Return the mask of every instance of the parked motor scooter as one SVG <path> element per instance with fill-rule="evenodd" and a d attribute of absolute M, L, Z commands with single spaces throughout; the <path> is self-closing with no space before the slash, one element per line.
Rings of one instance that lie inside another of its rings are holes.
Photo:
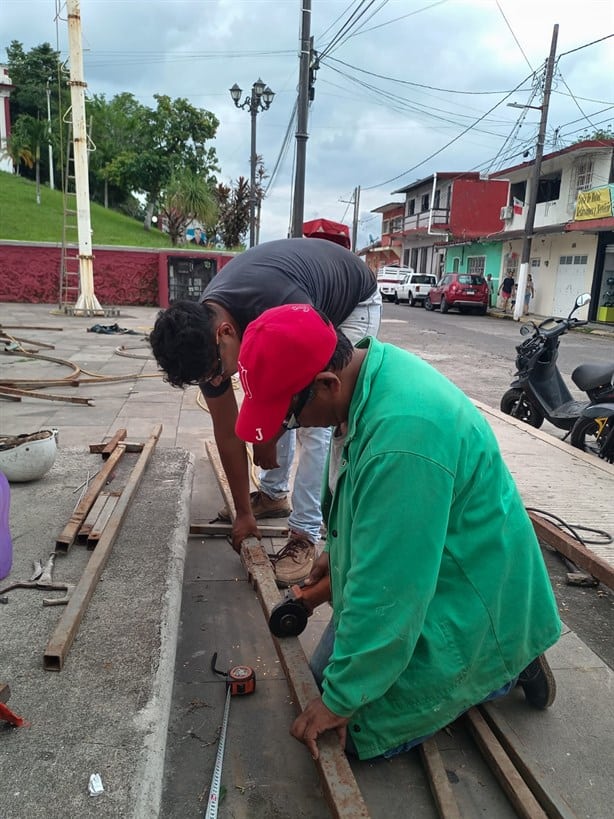
<path fill-rule="evenodd" d="M 581 415 L 572 428 L 570 440 L 573 446 L 588 452 L 592 452 L 609 463 L 614 463 L 614 402 L 599 404 L 592 404 L 585 408 Z"/>
<path fill-rule="evenodd" d="M 590 295 L 586 293 L 577 297 L 573 308 L 567 318 L 550 317 L 540 323 L 528 322 L 522 325 L 520 333 L 528 337 L 517 347 L 516 372 L 514 380 L 502 398 L 500 405 L 500 410 L 539 429 L 545 419 L 560 429 L 570 431 L 586 409 L 594 404 L 614 402 L 614 364 L 582 364 L 572 372 L 571 377 L 575 385 L 587 394 L 589 401 L 574 400 L 562 377 L 557 365 L 560 337 L 572 328 L 586 325 L 587 321 L 573 317 L 574 312 L 590 302 Z"/>

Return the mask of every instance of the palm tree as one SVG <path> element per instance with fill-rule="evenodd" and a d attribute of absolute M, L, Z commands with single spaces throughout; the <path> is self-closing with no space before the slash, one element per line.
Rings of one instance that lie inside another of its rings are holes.
<path fill-rule="evenodd" d="M 215 223 L 217 206 L 214 194 L 209 183 L 203 177 L 186 170 L 174 174 L 160 197 L 160 213 L 165 219 L 172 244 L 176 246 L 184 238 L 186 229 L 192 221 L 198 221 L 202 224 Z"/>
<path fill-rule="evenodd" d="M 24 141 L 23 135 L 18 132 L 13 130 L 6 142 L 6 147 L 3 153 L 9 157 L 13 164 L 13 172 L 19 176 L 19 168 L 22 163 L 29 169 L 34 168 L 34 157 Z"/>

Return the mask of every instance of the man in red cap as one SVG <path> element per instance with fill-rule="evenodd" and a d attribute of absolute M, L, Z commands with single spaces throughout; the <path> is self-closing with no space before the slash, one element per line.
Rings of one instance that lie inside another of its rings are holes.
<path fill-rule="evenodd" d="M 234 434 L 238 408 L 230 377 L 237 372 L 237 355 L 244 328 L 268 308 L 287 303 L 302 303 L 316 306 L 354 342 L 377 333 L 381 315 L 381 299 L 373 273 L 355 254 L 337 244 L 319 239 L 287 239 L 261 244 L 235 257 L 210 281 L 199 302 L 177 302 L 158 315 L 150 340 L 155 357 L 173 387 L 199 383 L 211 415 L 215 438 L 236 510 L 232 533 L 233 547 L 238 550 L 243 539 L 259 534 L 257 519 L 287 516 L 290 538 L 273 560 L 278 585 L 287 586 L 305 579 L 312 568 L 322 523 L 320 495 L 324 465 L 330 437 L 329 429 L 289 430 L 272 443 L 256 436 L 253 449 L 255 463 L 261 467 L 258 491 L 250 493 L 250 479 L 245 445 Z M 290 505 L 288 495 L 297 439 L 300 446 Z M 229 510 L 220 510 L 219 517 L 230 520 Z"/>
<path fill-rule="evenodd" d="M 286 305 L 266 311 L 245 330 L 239 354 L 239 371 L 245 394 L 236 425 L 237 434 L 248 442 L 275 435 L 281 425 L 334 427 L 325 480 L 323 508 L 327 529 L 326 547 L 308 578 L 312 583 L 329 573 L 333 614 L 310 663 L 322 692 L 296 719 L 290 731 L 318 758 L 317 736 L 334 729 L 342 742 L 362 759 L 396 755 L 420 743 L 475 704 L 506 694 L 519 685 L 529 705 L 543 710 L 552 704 L 556 691 L 554 678 L 543 652 L 557 641 L 561 628 L 553 593 L 533 527 L 488 423 L 467 396 L 426 362 L 398 348 L 367 337 L 355 347 L 322 316 L 306 305 Z"/>

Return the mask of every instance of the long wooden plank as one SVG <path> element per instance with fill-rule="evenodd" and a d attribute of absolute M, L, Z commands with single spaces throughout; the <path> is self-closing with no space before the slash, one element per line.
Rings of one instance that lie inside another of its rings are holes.
<path fill-rule="evenodd" d="M 101 492 L 94 502 L 77 533 L 77 542 L 87 542 L 87 539 L 99 515 L 107 501 L 108 493 Z"/>
<path fill-rule="evenodd" d="M 30 398 L 84 405 L 93 406 L 93 399 L 44 393 L 40 393 L 33 391 L 9 387 L 0 385 L 0 393 L 9 397 Z"/>
<path fill-rule="evenodd" d="M 50 640 L 44 653 L 44 669 L 52 671 L 60 671 L 100 577 L 106 565 L 113 545 L 116 539 L 132 498 L 138 488 L 148 463 L 154 451 L 162 431 L 162 425 L 158 424 L 154 429 L 140 454 L 108 523 L 80 579 L 72 593 L 63 615 Z"/>
<path fill-rule="evenodd" d="M 97 518 L 87 538 L 87 547 L 91 549 L 96 547 L 110 519 L 121 494 L 118 492 L 108 494 L 106 501 Z"/>
<path fill-rule="evenodd" d="M 473 707 L 466 712 L 465 717 L 470 730 L 485 760 L 502 787 L 520 819 L 547 819 L 547 816 L 530 789 L 493 733 L 477 708 Z"/>
<path fill-rule="evenodd" d="M 117 464 L 125 453 L 125 447 L 119 445 L 91 481 L 84 495 L 75 508 L 69 521 L 56 539 L 55 552 L 66 553 L 72 545 L 92 506 L 109 479 Z"/>
<path fill-rule="evenodd" d="M 574 538 L 546 519 L 535 512 L 528 512 L 538 538 L 542 540 L 610 588 L 614 590 L 614 567 L 580 543 Z"/>
<path fill-rule="evenodd" d="M 433 737 L 424 741 L 419 747 L 421 759 L 426 772 L 432 794 L 440 819 L 461 819 L 461 814 L 453 792 L 437 745 L 436 738 Z"/>
<path fill-rule="evenodd" d="M 334 819 L 368 819 L 369 813 L 359 789 L 346 756 L 340 747 L 336 734 L 329 733 L 318 739 L 319 758 L 315 763 L 319 773 L 324 794 Z M 303 650 L 298 638 L 287 638 L 280 640 L 271 635 L 295 702 L 302 709 L 320 693 L 309 667 Z M 271 564 L 259 541 L 253 538 L 244 541 L 241 551 L 241 558 L 248 574 L 256 589 L 267 623 L 273 607 L 282 599 Z M 228 485 L 215 444 L 206 441 L 206 449 L 219 487 L 228 509 L 234 515 L 234 507 Z"/>
<path fill-rule="evenodd" d="M 133 441 L 123 440 L 122 443 L 127 453 L 141 452 L 143 448 L 143 443 Z M 95 454 L 101 454 L 108 444 L 104 441 L 103 443 L 91 444 L 89 446 L 90 453 Z"/>
<path fill-rule="evenodd" d="M 517 737 L 501 714 L 489 703 L 486 703 L 478 707 L 489 726 L 509 757 L 544 810 L 549 819 L 577 819 L 577 815 L 546 779 L 546 775 L 536 762 L 528 759 L 526 749 L 522 747 Z"/>

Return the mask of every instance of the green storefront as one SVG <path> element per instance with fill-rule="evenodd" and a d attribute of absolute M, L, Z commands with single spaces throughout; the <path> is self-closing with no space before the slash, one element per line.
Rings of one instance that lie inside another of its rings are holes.
<path fill-rule="evenodd" d="M 451 245 L 446 248 L 445 273 L 455 272 L 477 274 L 487 277 L 489 273 L 492 277 L 492 287 L 491 306 L 494 305 L 499 284 L 499 278 L 501 266 L 502 242 L 482 242 L 476 241 L 461 244 Z"/>

